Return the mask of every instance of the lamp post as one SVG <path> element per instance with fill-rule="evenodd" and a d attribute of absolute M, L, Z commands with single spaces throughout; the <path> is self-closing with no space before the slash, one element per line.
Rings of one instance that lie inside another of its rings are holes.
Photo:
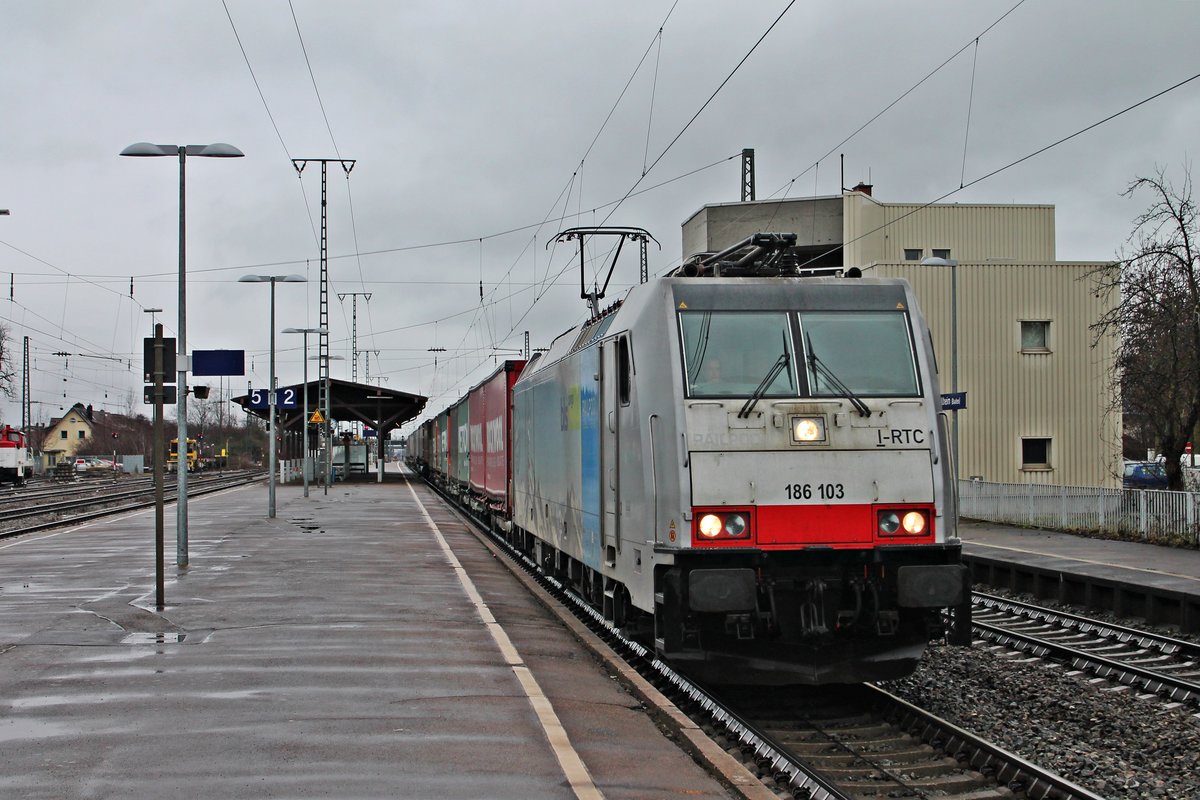
<path fill-rule="evenodd" d="M 187 156 L 226 158 L 244 157 L 244 153 L 232 145 L 221 143 L 202 145 L 163 145 L 140 142 L 130 145 L 121 151 L 120 156 L 145 157 L 178 156 L 179 166 L 178 305 L 177 394 L 178 439 L 183 448 L 184 456 L 177 465 L 177 565 L 183 567 L 188 565 L 187 468 L 186 463 L 187 441 L 187 401 L 186 294 L 185 165 Z"/>
<path fill-rule="evenodd" d="M 951 276 L 951 392 L 958 394 L 958 336 L 957 313 L 957 289 L 956 274 L 959 261 L 937 257 L 924 258 L 921 262 L 921 266 L 949 267 Z M 959 440 L 958 407 L 952 409 L 952 463 L 956 496 L 959 476 Z"/>
<path fill-rule="evenodd" d="M 280 282 L 307 282 L 304 276 L 292 274 L 279 276 L 273 275 L 245 275 L 239 278 L 239 282 L 270 284 L 270 313 L 269 406 L 269 468 L 270 472 L 268 506 L 268 518 L 276 518 L 276 387 L 275 362 L 275 283 Z"/>
<path fill-rule="evenodd" d="M 303 392 L 302 446 L 303 458 L 303 497 L 309 497 L 309 445 L 308 436 L 309 414 L 308 389 L 308 371 L 307 367 L 308 355 L 307 344 L 308 334 L 327 334 L 329 330 L 322 328 L 285 328 L 282 332 L 286 334 L 303 334 L 303 357 L 304 361 L 303 372 L 304 387 Z"/>

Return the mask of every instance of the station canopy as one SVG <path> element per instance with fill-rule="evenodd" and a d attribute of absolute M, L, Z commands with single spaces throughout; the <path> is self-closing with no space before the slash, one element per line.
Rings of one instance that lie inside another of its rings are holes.
<path fill-rule="evenodd" d="M 420 395 L 330 378 L 330 416 L 334 422 L 360 422 L 376 431 L 380 442 L 386 441 L 389 433 L 420 414 L 424 408 L 428 398 Z M 277 422 L 284 430 L 293 429 L 300 430 L 306 413 L 303 404 L 305 383 L 277 387 L 277 391 L 292 389 L 296 400 L 296 408 L 278 409 L 280 415 Z M 321 381 L 317 379 L 307 383 L 309 419 L 319 409 Z M 250 395 L 232 398 L 246 411 L 265 420 L 269 417 L 269 408 L 250 408 Z M 320 408 L 320 414 L 324 416 L 325 410 Z"/>

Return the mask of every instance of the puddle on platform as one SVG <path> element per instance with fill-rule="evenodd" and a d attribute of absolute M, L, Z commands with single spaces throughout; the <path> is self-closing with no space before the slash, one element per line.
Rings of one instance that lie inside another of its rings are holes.
<path fill-rule="evenodd" d="M 12 741 L 31 739 L 39 739 L 76 733 L 75 729 L 65 725 L 48 722 L 43 720 L 11 718 L 0 720 L 0 743 Z"/>
<path fill-rule="evenodd" d="M 187 634 L 179 632 L 134 632 L 128 634 L 121 639 L 120 643 L 133 645 L 156 644 L 175 644 L 183 642 Z"/>

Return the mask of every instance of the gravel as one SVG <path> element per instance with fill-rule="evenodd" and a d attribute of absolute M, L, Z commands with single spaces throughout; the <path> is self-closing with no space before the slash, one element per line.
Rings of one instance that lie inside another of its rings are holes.
<path fill-rule="evenodd" d="M 989 739 L 1016 754 L 1106 798 L 1200 798 L 1200 719 L 1195 708 L 1183 705 L 1171 708 L 1160 698 L 1138 699 L 1136 691 L 1107 682 L 1091 683 L 1087 674 L 1070 675 L 1065 667 L 998 650 L 936 646 L 928 649 L 917 673 L 905 679 L 881 684 L 888 691 Z"/>

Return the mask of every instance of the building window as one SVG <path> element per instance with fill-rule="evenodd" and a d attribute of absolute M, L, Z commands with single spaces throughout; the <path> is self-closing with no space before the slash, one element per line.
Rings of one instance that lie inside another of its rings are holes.
<path fill-rule="evenodd" d="M 1050 456 L 1051 440 L 1047 438 L 1022 438 L 1022 470 L 1042 471 L 1051 469 Z"/>
<path fill-rule="evenodd" d="M 86 438 L 86 432 L 83 430 L 79 430 L 77 433 L 77 439 L 82 440 Z"/>
<path fill-rule="evenodd" d="M 951 256 L 951 250 L 948 248 L 943 249 L 935 248 L 931 251 L 933 257 L 949 260 Z"/>
<path fill-rule="evenodd" d="M 905 261 L 919 261 L 922 259 L 923 251 L 922 249 L 905 248 L 904 251 Z"/>
<path fill-rule="evenodd" d="M 65 430 L 61 430 L 60 433 L 60 439 L 64 440 L 68 438 L 68 432 Z"/>
<path fill-rule="evenodd" d="M 1045 320 L 1022 320 L 1021 324 L 1021 353 L 1050 353 L 1049 330 L 1050 322 Z"/>

